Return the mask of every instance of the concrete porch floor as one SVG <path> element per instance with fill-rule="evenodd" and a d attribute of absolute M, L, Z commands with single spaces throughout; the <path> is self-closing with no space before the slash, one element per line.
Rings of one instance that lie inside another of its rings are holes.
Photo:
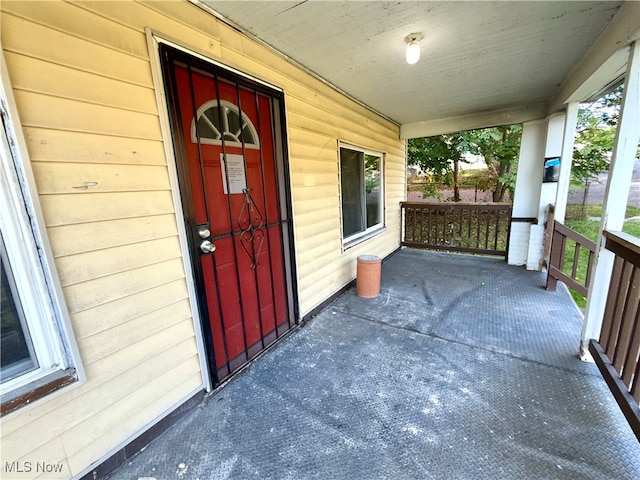
<path fill-rule="evenodd" d="M 545 275 L 506 265 L 502 259 L 406 250 L 396 253 L 383 264 L 382 291 L 377 299 L 360 299 L 352 289 L 270 351 L 110 477 L 114 479 L 470 479 L 640 479 L 640 447 L 594 364 L 581 363 L 576 356 L 582 319 L 564 287 L 550 293 L 544 290 Z"/>

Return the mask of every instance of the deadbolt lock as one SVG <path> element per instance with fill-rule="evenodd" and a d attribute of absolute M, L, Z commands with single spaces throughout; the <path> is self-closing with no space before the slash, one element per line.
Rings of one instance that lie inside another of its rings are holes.
<path fill-rule="evenodd" d="M 205 239 L 209 237 L 210 237 L 211 233 L 210 229 L 208 225 L 203 225 L 198 227 L 197 232 L 200 238 Z"/>

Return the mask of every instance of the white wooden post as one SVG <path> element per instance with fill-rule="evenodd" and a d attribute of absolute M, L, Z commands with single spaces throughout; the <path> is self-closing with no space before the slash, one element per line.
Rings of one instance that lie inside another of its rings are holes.
<path fill-rule="evenodd" d="M 640 138 L 640 46 L 637 41 L 631 45 L 628 59 L 619 123 L 617 128 L 602 212 L 601 226 L 595 256 L 595 269 L 589 288 L 589 294 L 581 341 L 580 352 L 581 359 L 589 359 L 588 343 L 591 338 L 599 338 L 614 259 L 614 254 L 604 248 L 603 230 L 620 231 L 623 226 L 634 162 Z"/>
<path fill-rule="evenodd" d="M 564 223 L 570 183 L 573 152 L 576 130 L 579 106 L 579 102 L 572 102 L 567 105 L 565 118 L 564 129 L 561 153 L 561 162 L 555 202 L 555 208 L 554 219 L 560 223 Z"/>

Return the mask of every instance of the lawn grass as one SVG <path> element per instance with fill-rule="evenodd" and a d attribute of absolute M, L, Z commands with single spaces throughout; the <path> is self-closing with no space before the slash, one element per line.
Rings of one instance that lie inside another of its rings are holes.
<path fill-rule="evenodd" d="M 602 205 L 586 205 L 586 216 L 593 219 L 580 220 L 581 205 L 567 205 L 566 226 L 596 243 L 601 223 L 599 219 L 602 211 Z M 563 270 L 567 274 L 571 274 L 573 263 L 573 254 L 575 247 L 575 242 L 567 239 L 567 245 Z M 578 262 L 577 275 L 578 281 L 583 281 L 586 275 L 588 260 L 588 251 L 581 249 Z M 624 232 L 640 238 L 640 219 L 626 220 L 623 227 Z M 586 299 L 580 294 L 572 289 L 570 289 L 571 294 L 579 307 L 584 308 L 586 305 Z M 627 219 L 640 216 L 640 207 L 628 206 L 626 212 L 625 218 Z"/>

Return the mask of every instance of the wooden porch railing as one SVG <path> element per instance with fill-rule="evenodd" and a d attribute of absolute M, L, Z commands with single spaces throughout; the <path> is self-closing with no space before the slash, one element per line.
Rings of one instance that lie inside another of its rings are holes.
<path fill-rule="evenodd" d="M 510 203 L 438 203 L 416 202 L 401 202 L 403 229 L 402 246 L 417 248 L 505 256 L 507 255 L 512 208 Z"/>
<path fill-rule="evenodd" d="M 622 232 L 605 232 L 606 241 L 605 248 L 616 254 L 608 294 L 600 337 L 598 341 L 594 339 L 590 340 L 589 349 L 596 363 L 636 436 L 640 441 L 640 365 L 639 361 L 640 347 L 640 240 Z"/>
<path fill-rule="evenodd" d="M 582 295 L 586 298 L 593 265 L 593 256 L 595 252 L 595 243 L 557 221 L 553 221 L 553 229 L 546 287 L 548 290 L 555 291 L 558 279 Z M 581 255 L 586 256 L 586 262 L 581 263 L 586 266 L 586 272 L 579 271 Z M 572 256 L 568 258 L 567 253 L 573 250 Z M 564 273 L 570 270 L 570 274 Z"/>

